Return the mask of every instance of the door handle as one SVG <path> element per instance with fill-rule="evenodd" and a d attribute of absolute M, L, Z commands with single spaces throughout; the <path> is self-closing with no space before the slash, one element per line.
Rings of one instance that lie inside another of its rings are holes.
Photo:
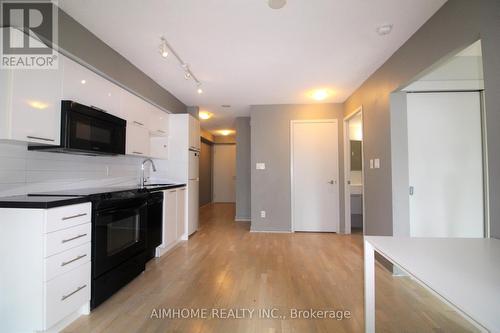
<path fill-rule="evenodd" d="M 333 185 L 334 184 L 338 183 L 337 182 L 336 180 L 332 180 L 328 181 L 328 183 Z"/>

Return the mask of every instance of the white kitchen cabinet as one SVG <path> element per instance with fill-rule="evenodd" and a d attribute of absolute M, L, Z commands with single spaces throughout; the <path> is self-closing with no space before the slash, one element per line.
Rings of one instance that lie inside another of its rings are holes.
<path fill-rule="evenodd" d="M 62 79 L 62 66 L 55 70 L 14 70 L 12 74 L 11 87 L 12 91 L 11 98 L 11 117 L 10 121 L 11 129 L 11 139 L 14 140 L 56 145 L 60 144 L 60 119 Z"/>
<path fill-rule="evenodd" d="M 127 124 L 126 141 L 126 154 L 128 155 L 145 156 L 149 156 L 150 152 L 150 139 L 149 130 L 143 126 L 132 124 Z"/>
<path fill-rule="evenodd" d="M 157 256 L 161 256 L 175 246 L 175 245 L 186 237 L 185 227 L 186 223 L 186 187 L 171 189 L 163 191 L 164 195 L 164 201 L 163 205 L 164 209 L 163 216 L 163 241 L 161 246 L 157 250 Z"/>
<path fill-rule="evenodd" d="M 91 202 L 50 209 L 34 209 L 0 208 L 0 251 L 3 255 L 0 269 L 0 332 L 29 332 L 50 330 L 58 331 L 69 324 L 81 314 L 88 314 L 90 305 L 91 273 Z"/>
<path fill-rule="evenodd" d="M 185 232 L 186 234 L 186 187 L 182 187 L 184 188 L 177 189 L 177 238 L 178 240 L 182 239 L 186 237 Z"/>
<path fill-rule="evenodd" d="M 150 131 L 152 136 L 167 136 L 169 127 L 169 114 L 151 105 L 150 110 L 150 116 L 149 125 Z"/>
<path fill-rule="evenodd" d="M 64 64 L 63 93 L 62 94 L 63 99 L 75 101 L 86 106 L 91 106 L 122 118 L 126 117 L 121 108 L 120 100 L 124 90 L 113 83 L 74 61 L 62 55 L 61 59 Z"/>
<path fill-rule="evenodd" d="M 59 69 L 18 69 L 12 70 L 0 69 L 0 104 L 0 139 L 20 141 L 38 144 L 60 145 L 60 117 L 63 64 L 59 63 Z M 35 42 L 33 38 L 29 37 L 30 41 Z M 2 28 L 0 32 L 4 33 Z"/>
<path fill-rule="evenodd" d="M 188 119 L 189 125 L 188 123 L 189 129 L 189 148 L 200 150 L 201 146 L 200 135 L 200 125 L 199 120 L 198 120 L 191 116 L 188 117 Z"/>
<path fill-rule="evenodd" d="M 167 137 L 156 137 L 154 136 L 150 138 L 150 157 L 158 159 L 168 159 L 169 149 L 169 138 Z"/>
<path fill-rule="evenodd" d="M 163 242 L 162 247 L 167 248 L 171 247 L 177 240 L 177 191 L 178 190 L 174 189 L 164 191 L 164 209 L 163 232 Z"/>
<path fill-rule="evenodd" d="M 151 117 L 151 105 L 142 99 L 131 93 L 127 91 L 123 90 L 121 97 L 120 103 L 122 112 L 125 116 L 128 123 L 143 127 L 148 129 L 149 132 Z"/>

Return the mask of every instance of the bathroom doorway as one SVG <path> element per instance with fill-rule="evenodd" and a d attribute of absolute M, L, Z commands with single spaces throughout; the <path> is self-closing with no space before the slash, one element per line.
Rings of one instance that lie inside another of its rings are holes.
<path fill-rule="evenodd" d="M 345 234 L 356 233 L 363 233 L 364 227 L 364 180 L 363 172 L 364 168 L 363 141 L 363 111 L 361 106 L 344 119 L 344 173 L 346 182 L 345 187 Z"/>

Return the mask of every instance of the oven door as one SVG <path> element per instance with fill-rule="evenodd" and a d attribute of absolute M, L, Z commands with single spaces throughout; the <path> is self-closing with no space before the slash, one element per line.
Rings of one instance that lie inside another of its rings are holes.
<path fill-rule="evenodd" d="M 105 209 L 96 211 L 94 218 L 94 230 L 93 235 L 94 239 L 93 254 L 93 274 L 94 278 L 110 270 L 138 254 L 146 250 L 146 232 L 147 204 L 145 200 L 138 200 L 134 201 L 126 200 L 121 204 Z"/>

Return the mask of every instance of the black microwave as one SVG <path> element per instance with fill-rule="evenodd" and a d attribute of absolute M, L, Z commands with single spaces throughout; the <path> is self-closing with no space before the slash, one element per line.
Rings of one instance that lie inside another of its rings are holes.
<path fill-rule="evenodd" d="M 125 154 L 126 134 L 126 121 L 120 118 L 107 113 L 101 110 L 80 104 L 73 101 L 63 100 L 61 103 L 61 139 L 60 146 L 29 146 L 28 150 L 41 150 L 45 151 L 89 155 L 114 155 Z"/>

